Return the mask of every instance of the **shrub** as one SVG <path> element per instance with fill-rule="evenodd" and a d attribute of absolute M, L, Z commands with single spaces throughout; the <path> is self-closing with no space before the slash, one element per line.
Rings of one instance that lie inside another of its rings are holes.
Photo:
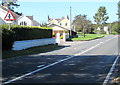
<path fill-rule="evenodd" d="M 120 34 L 120 22 L 115 22 L 117 23 L 113 23 L 112 28 L 112 32 L 118 34 L 116 33 Z"/>
<path fill-rule="evenodd" d="M 14 41 L 15 39 L 15 32 L 7 29 L 2 29 L 2 48 L 5 49 L 11 49 Z"/>

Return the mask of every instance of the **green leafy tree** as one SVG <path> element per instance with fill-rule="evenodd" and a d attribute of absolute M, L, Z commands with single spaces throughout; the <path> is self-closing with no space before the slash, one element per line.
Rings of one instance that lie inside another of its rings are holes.
<path fill-rule="evenodd" d="M 8 9 L 14 12 L 19 15 L 22 15 L 22 13 L 16 12 L 14 10 L 15 7 L 19 7 L 20 5 L 16 3 L 19 1 L 15 0 L 2 0 L 2 4 L 1 2 L 2 6 L 4 6 L 8 8 Z"/>
<path fill-rule="evenodd" d="M 83 32 L 85 38 L 85 33 L 86 33 L 90 25 L 92 24 L 90 20 L 87 20 L 87 15 L 82 15 L 80 14 L 76 16 L 75 17 L 73 21 L 73 24 L 76 28 L 77 33 L 78 32 L 82 31 L 80 32 Z"/>
<path fill-rule="evenodd" d="M 105 23 L 106 25 L 106 21 L 110 18 L 107 16 L 106 8 L 104 6 L 100 6 L 96 14 L 95 15 L 94 17 L 93 15 L 94 21 L 98 24 L 96 25 L 102 27 Z"/>
<path fill-rule="evenodd" d="M 119 21 L 120 21 L 120 0 L 118 3 L 118 13 L 117 13 Z"/>
<path fill-rule="evenodd" d="M 4 6 L 11 10 L 12 11 L 14 11 L 14 7 L 19 7 L 21 5 L 17 4 L 17 0 L 2 0 L 2 6 Z"/>
<path fill-rule="evenodd" d="M 47 27 L 47 23 L 43 22 L 39 25 L 42 27 Z"/>

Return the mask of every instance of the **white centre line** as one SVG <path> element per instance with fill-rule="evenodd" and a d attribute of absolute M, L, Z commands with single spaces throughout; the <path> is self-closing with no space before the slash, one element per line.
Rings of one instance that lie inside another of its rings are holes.
<path fill-rule="evenodd" d="M 40 66 L 36 66 L 39 68 L 44 66 L 46 65 L 38 65 Z"/>
<path fill-rule="evenodd" d="M 53 63 L 48 65 L 36 70 L 25 74 L 21 76 L 15 78 L 11 80 L 7 80 L 9 81 L 2 83 L 4 84 L 8 84 L 18 80 L 25 77 L 37 72 L 38 72 L 45 69 L 55 65 L 62 62 L 70 59 L 74 57 L 82 54 L 88 52 L 88 51 L 93 49 L 102 44 L 105 44 L 103 43 L 98 43 L 98 44 L 80 53 L 76 54 L 72 56 L 70 56 L 66 58 Z M 113 39 L 112 37 L 111 39 Z"/>

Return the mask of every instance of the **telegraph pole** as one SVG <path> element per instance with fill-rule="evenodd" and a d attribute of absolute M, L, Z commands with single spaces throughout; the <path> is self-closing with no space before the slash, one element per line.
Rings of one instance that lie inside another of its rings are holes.
<path fill-rule="evenodd" d="M 71 9 L 71 5 L 70 7 L 70 36 L 72 39 L 72 29 L 71 25 L 72 21 L 72 17 L 71 16 L 72 16 L 71 12 L 72 10 Z"/>

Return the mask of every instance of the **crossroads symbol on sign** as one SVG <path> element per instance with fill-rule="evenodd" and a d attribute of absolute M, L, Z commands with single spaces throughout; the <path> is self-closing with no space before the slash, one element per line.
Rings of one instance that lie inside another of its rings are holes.
<path fill-rule="evenodd" d="M 8 11 L 4 19 L 4 20 L 9 21 L 11 21 L 16 20 L 13 15 L 11 11 Z"/>

